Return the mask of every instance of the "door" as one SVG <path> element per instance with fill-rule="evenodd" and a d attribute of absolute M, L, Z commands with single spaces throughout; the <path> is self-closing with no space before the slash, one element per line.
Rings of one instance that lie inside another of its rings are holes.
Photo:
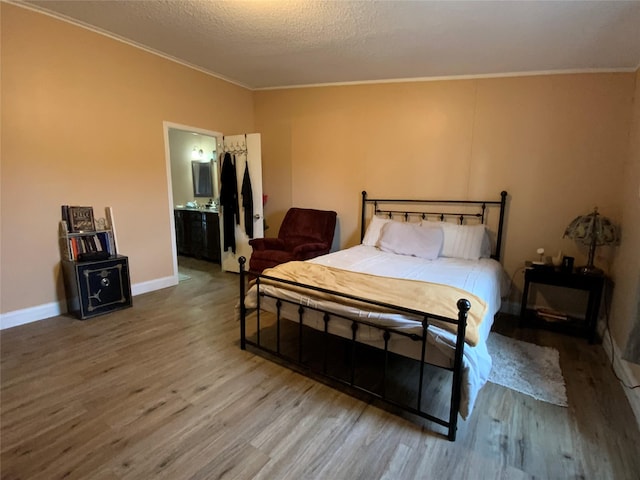
<path fill-rule="evenodd" d="M 221 265 L 223 271 L 239 272 L 238 258 L 243 256 L 247 259 L 246 269 L 252 252 L 252 247 L 248 243 L 250 239 L 246 232 L 245 219 L 245 210 L 243 206 L 242 187 L 246 165 L 248 169 L 253 199 L 253 212 L 250 220 L 253 224 L 253 238 L 260 238 L 264 236 L 262 189 L 261 146 L 261 139 L 260 134 L 243 134 L 243 135 L 222 136 L 223 144 L 219 145 L 220 153 L 219 158 L 222 166 L 224 161 L 225 153 L 229 152 L 233 158 L 235 154 L 238 199 L 239 203 L 239 225 L 234 219 L 233 224 L 236 250 L 234 254 L 230 247 L 225 247 L 225 219 L 224 215 L 233 215 L 233 211 L 226 211 L 223 205 L 220 209 L 220 241 L 222 252 Z"/>

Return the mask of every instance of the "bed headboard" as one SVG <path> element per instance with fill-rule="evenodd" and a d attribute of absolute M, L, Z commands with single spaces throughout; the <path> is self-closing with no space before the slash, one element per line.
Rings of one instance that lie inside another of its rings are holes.
<path fill-rule="evenodd" d="M 406 221 L 434 220 L 447 221 L 455 221 L 460 224 L 465 224 L 469 222 L 485 224 L 490 232 L 495 235 L 492 258 L 501 261 L 501 252 L 507 192 L 503 190 L 500 194 L 500 200 L 451 200 L 368 198 L 366 191 L 362 191 L 361 218 L 361 242 L 364 237 L 366 229 L 367 205 L 373 205 L 372 215 L 402 218 Z M 489 215 L 492 209 L 497 211 L 497 219 L 489 225 L 488 221 L 490 216 L 494 219 L 495 215 Z"/>

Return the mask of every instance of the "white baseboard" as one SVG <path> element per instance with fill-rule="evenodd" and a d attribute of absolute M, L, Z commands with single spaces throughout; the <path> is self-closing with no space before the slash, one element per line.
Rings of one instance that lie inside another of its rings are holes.
<path fill-rule="evenodd" d="M 616 372 L 622 381 L 628 385 L 637 385 L 640 381 L 640 380 L 635 377 L 629 368 L 627 361 L 621 358 L 620 355 L 622 351 L 614 340 L 615 354 L 615 359 L 614 363 Z M 634 389 L 632 390 L 623 386 L 623 389 L 627 397 L 636 419 L 639 429 L 640 427 L 640 389 Z M 612 358 L 611 340 L 612 340 L 608 330 L 605 330 L 603 337 L 603 347 L 610 361 Z"/>
<path fill-rule="evenodd" d="M 67 312 L 66 303 L 64 300 L 59 302 L 54 302 L 5 313 L 0 315 L 0 330 L 9 328 L 57 316 Z M 157 279 L 132 285 L 132 296 L 135 296 L 179 284 L 178 283 L 178 276 L 171 276 Z"/>
<path fill-rule="evenodd" d="M 5 329 L 60 315 L 66 311 L 66 305 L 64 301 L 60 302 L 53 302 L 46 304 L 5 313 L 0 316 L 0 329 Z"/>
<path fill-rule="evenodd" d="M 132 285 L 132 295 L 135 296 L 161 289 L 176 285 L 178 284 L 179 280 L 177 275 L 169 276 L 145 282 L 139 283 Z"/>

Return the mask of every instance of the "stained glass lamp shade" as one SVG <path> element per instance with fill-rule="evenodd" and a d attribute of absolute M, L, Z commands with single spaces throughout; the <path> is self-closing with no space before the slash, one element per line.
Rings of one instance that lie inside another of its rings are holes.
<path fill-rule="evenodd" d="M 599 214 L 596 207 L 593 212 L 576 217 L 565 230 L 563 237 L 568 237 L 579 243 L 589 246 L 588 262 L 586 266 L 577 268 L 580 273 L 591 274 L 601 274 L 602 270 L 594 266 L 595 251 L 597 246 L 608 245 L 615 245 L 619 243 L 619 235 L 617 227 L 607 218 Z"/>

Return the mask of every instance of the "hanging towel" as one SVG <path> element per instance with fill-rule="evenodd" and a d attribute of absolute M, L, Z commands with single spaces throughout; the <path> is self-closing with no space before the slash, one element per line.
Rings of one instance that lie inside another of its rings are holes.
<path fill-rule="evenodd" d="M 252 187 L 248 167 L 248 160 L 245 164 L 245 168 L 241 190 L 242 199 L 242 203 L 244 210 L 244 216 L 245 232 L 249 238 L 253 238 L 253 202 Z"/>
<path fill-rule="evenodd" d="M 220 207 L 222 207 L 223 221 L 223 251 L 227 251 L 229 247 L 235 255 L 236 252 L 235 231 L 235 225 L 239 223 L 239 209 L 237 177 L 235 165 L 229 153 L 225 153 L 221 173 Z"/>
<path fill-rule="evenodd" d="M 236 156 L 234 153 L 233 158 L 233 164 L 234 186 L 235 196 L 235 215 L 236 225 L 240 225 L 239 197 L 238 192 L 237 171 L 237 167 Z"/>

